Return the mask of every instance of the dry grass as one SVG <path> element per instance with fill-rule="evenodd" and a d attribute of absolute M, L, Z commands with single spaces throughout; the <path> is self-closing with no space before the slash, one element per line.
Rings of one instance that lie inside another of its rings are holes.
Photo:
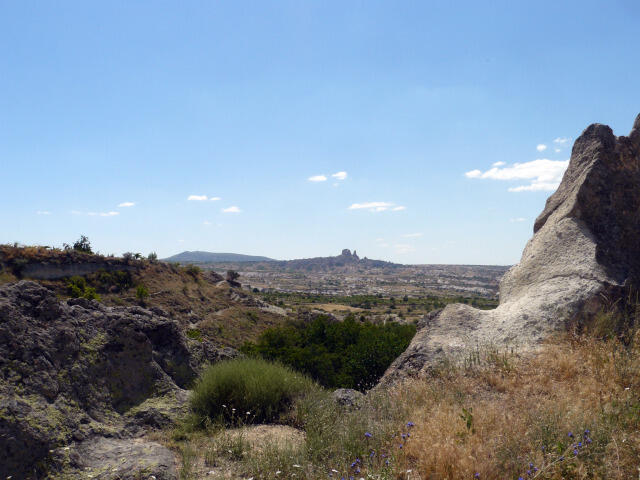
<path fill-rule="evenodd" d="M 295 449 L 283 448 L 265 438 L 265 448 L 255 450 L 245 442 L 242 455 L 223 464 L 226 471 L 242 472 L 245 478 L 268 479 L 293 478 L 325 478 L 335 468 L 335 478 L 422 479 L 473 479 L 477 473 L 480 479 L 582 479 L 586 478 L 619 479 L 638 478 L 640 457 L 640 334 L 628 346 L 617 340 L 601 340 L 585 335 L 564 334 L 549 341 L 534 355 L 523 357 L 490 354 L 478 356 L 472 367 L 442 369 L 436 378 L 409 381 L 389 391 L 378 391 L 368 396 L 359 410 L 343 410 L 324 400 L 304 406 L 298 413 L 306 430 L 304 445 Z M 201 440 L 200 451 L 210 451 L 226 435 Z M 355 467 L 350 465 L 357 457 L 363 460 Z M 304 465 L 304 472 L 297 470 L 294 464 Z"/>
<path fill-rule="evenodd" d="M 640 362 L 637 348 L 628 349 L 615 341 L 603 342 L 592 338 L 568 336 L 549 342 L 535 357 L 517 360 L 507 369 L 487 365 L 470 370 L 451 371 L 438 378 L 406 385 L 401 395 L 414 405 L 413 416 L 415 424 L 412 441 L 405 446 L 409 462 L 424 479 L 454 479 L 473 478 L 476 473 L 483 478 L 637 478 L 640 462 Z M 574 454 L 572 445 L 580 441 L 586 429 L 592 442 L 577 448 L 578 456 Z M 530 469 L 531 462 L 537 470 Z"/>

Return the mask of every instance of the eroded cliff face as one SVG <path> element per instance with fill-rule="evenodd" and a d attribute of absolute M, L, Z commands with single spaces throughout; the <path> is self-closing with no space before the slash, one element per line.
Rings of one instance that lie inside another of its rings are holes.
<path fill-rule="evenodd" d="M 159 308 L 123 307 L 107 307 L 95 301 L 77 298 L 61 303 L 52 291 L 35 282 L 23 281 L 0 286 L 0 459 L 0 478 L 43 478 L 46 473 L 63 472 L 70 477 L 107 470 L 113 472 L 112 478 L 134 478 L 141 468 L 160 479 L 176 477 L 172 453 L 157 444 L 136 439 L 148 427 L 156 428 L 168 425 L 185 412 L 187 396 L 185 389 L 195 377 L 200 364 L 215 361 L 229 353 L 206 342 L 192 342 L 184 336 L 178 324 Z M 128 459 L 126 465 L 120 461 L 124 456 Z"/>
<path fill-rule="evenodd" d="M 624 287 L 638 284 L 640 277 L 640 114 L 629 136 L 616 137 L 608 126 L 597 124 L 589 126 L 575 142 L 568 168 L 557 191 L 550 196 L 543 211 L 534 223 L 534 235 L 525 248 L 520 262 L 507 272 L 500 283 L 500 305 L 493 311 L 481 311 L 465 305 L 449 305 L 418 332 L 409 347 L 389 368 L 380 384 L 386 385 L 406 376 L 425 374 L 445 359 L 458 358 L 480 345 L 511 346 L 526 350 L 535 346 L 550 333 L 564 327 L 565 323 L 579 314 L 592 314 L 600 308 L 601 292 L 614 295 Z"/>

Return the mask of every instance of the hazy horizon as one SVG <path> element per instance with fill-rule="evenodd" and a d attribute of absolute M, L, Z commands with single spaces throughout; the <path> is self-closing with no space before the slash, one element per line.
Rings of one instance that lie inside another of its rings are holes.
<path fill-rule="evenodd" d="M 621 0 L 603 4 L 595 1 L 541 2 L 534 4 L 455 2 L 245 2 L 110 2 L 104 5 L 81 2 L 0 2 L 0 151 L 5 181 L 0 193 L 0 242 L 60 246 L 87 234 L 96 250 L 106 253 L 155 251 L 162 258 L 187 250 L 237 253 L 287 259 L 338 255 L 343 248 L 357 249 L 359 256 L 408 264 L 510 265 L 518 262 L 536 218 L 565 171 L 574 139 L 592 122 L 609 124 L 617 135 L 627 135 L 640 108 L 638 88 L 637 33 L 640 22 L 640 5 Z"/>

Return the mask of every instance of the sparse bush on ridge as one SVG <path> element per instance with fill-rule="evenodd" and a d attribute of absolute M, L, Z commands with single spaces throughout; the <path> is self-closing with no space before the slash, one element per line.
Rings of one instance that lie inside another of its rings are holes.
<path fill-rule="evenodd" d="M 254 422 L 276 422 L 291 409 L 295 402 L 318 387 L 308 378 L 282 365 L 271 363 L 261 359 L 249 358 L 241 358 L 217 363 L 207 368 L 195 384 L 190 401 L 192 410 L 203 424 L 207 421 L 233 424 Z"/>

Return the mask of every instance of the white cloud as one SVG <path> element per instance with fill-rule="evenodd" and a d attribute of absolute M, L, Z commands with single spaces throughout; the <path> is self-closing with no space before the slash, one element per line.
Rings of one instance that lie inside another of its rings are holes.
<path fill-rule="evenodd" d="M 224 213 L 240 213 L 241 211 L 241 209 L 239 207 L 235 206 L 231 206 L 220 210 Z"/>
<path fill-rule="evenodd" d="M 208 226 L 212 225 L 210 224 L 212 223 L 206 220 L 204 222 L 203 220 L 203 225 Z"/>
<path fill-rule="evenodd" d="M 118 205 L 118 207 L 131 207 L 135 206 L 135 202 L 123 202 Z"/>
<path fill-rule="evenodd" d="M 207 195 L 189 195 L 187 199 L 189 201 L 205 201 L 208 199 Z"/>
<path fill-rule="evenodd" d="M 367 202 L 363 203 L 355 203 L 347 208 L 351 210 L 356 210 L 365 209 L 374 212 L 378 212 L 390 210 L 395 211 L 405 210 L 407 208 L 403 206 L 397 206 L 393 203 L 389 202 Z"/>
<path fill-rule="evenodd" d="M 559 137 L 555 139 L 554 138 L 553 142 L 560 145 L 564 145 L 571 141 L 571 138 L 563 137 Z"/>
<path fill-rule="evenodd" d="M 553 150 L 557 153 L 561 152 L 562 149 L 558 148 L 556 148 Z"/>
<path fill-rule="evenodd" d="M 524 222 L 526 219 L 522 217 L 519 217 L 515 218 L 511 218 L 509 221 L 513 223 L 515 223 Z"/>
<path fill-rule="evenodd" d="M 208 199 L 210 200 L 208 201 L 217 201 L 221 200 L 221 197 L 212 197 Z"/>
<path fill-rule="evenodd" d="M 327 180 L 327 177 L 324 175 L 316 175 L 308 178 L 308 181 L 313 182 L 323 182 Z"/>
<path fill-rule="evenodd" d="M 86 215 L 91 216 L 111 217 L 119 215 L 120 212 L 114 211 L 111 211 L 107 212 L 87 212 Z"/>
<path fill-rule="evenodd" d="M 568 165 L 569 161 L 560 161 L 545 159 L 537 159 L 532 161 L 523 163 L 516 163 L 511 166 L 505 166 L 504 168 L 494 167 L 484 172 L 476 169 L 465 173 L 466 178 L 473 178 L 499 180 L 509 181 L 516 180 L 529 180 L 531 184 L 512 187 L 507 190 L 511 192 L 534 191 L 551 191 L 557 188 Z"/>
<path fill-rule="evenodd" d="M 423 235 L 423 233 L 409 233 L 411 234 L 407 234 L 401 235 L 405 238 L 415 238 L 422 237 Z"/>
<path fill-rule="evenodd" d="M 111 217 L 116 216 L 120 214 L 121 213 L 117 211 L 99 212 L 84 212 L 76 210 L 72 210 L 71 213 L 74 215 L 98 216 L 103 217 Z"/>
<path fill-rule="evenodd" d="M 557 189 L 559 185 L 559 182 L 555 183 L 535 183 L 535 182 L 529 185 L 524 185 L 513 187 L 508 188 L 508 192 L 514 192 L 535 191 L 553 191 Z"/>
<path fill-rule="evenodd" d="M 394 246 L 396 254 L 406 254 L 415 251 L 415 249 L 412 245 L 406 244 L 395 244 Z"/>
<path fill-rule="evenodd" d="M 541 152 L 547 149 L 547 146 L 544 144 L 538 144 L 536 147 L 537 151 Z"/>
<path fill-rule="evenodd" d="M 36 214 L 39 215 L 49 215 L 52 213 L 48 211 L 37 211 Z"/>
<path fill-rule="evenodd" d="M 348 177 L 347 172 L 343 171 L 341 171 L 330 175 L 333 177 L 339 180 L 344 180 Z"/>
<path fill-rule="evenodd" d="M 499 162 L 495 162 L 491 165 L 494 167 L 498 167 L 506 165 L 506 163 L 502 161 L 497 161 Z"/>

